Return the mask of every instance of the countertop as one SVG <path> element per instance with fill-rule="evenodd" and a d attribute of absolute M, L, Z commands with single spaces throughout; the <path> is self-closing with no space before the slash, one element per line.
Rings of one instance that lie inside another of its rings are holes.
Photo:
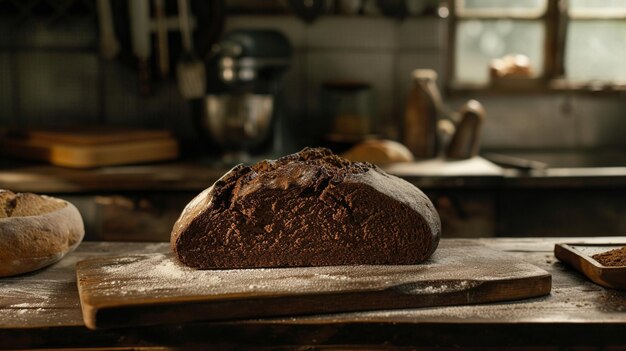
<path fill-rule="evenodd" d="M 77 291 L 74 265 L 78 260 L 102 256 L 163 251 L 167 243 L 154 244 L 103 242 L 86 242 L 62 261 L 46 269 L 22 276 L 0 279 L 0 348 L 109 348 L 114 347 L 140 349 L 182 348 L 216 346 L 221 349 L 237 345 L 242 349 L 289 349 L 298 345 L 316 349 L 349 347 L 362 349 L 421 346 L 426 347 L 535 347 L 544 350 L 572 347 L 626 349 L 626 292 L 602 288 L 592 283 L 554 258 L 553 247 L 556 242 L 599 242 L 626 243 L 626 237 L 596 238 L 494 238 L 473 239 L 494 249 L 505 251 L 551 273 L 553 285 L 551 295 L 518 301 L 481 305 L 348 313 L 302 317 L 120 329 L 90 330 L 83 325 Z"/>
<path fill-rule="evenodd" d="M 141 165 L 106 167 L 91 169 L 70 169 L 34 163 L 7 161 L 0 161 L 0 187 L 17 191 L 26 191 L 44 193 L 67 193 L 125 191 L 200 191 L 208 187 L 231 167 L 198 160 L 193 160 Z M 382 168 L 409 181 L 418 187 L 426 189 L 447 188 L 461 188 L 465 189 L 480 188 L 494 189 L 521 188 L 626 188 L 626 167 L 561 167 L 527 172 L 513 169 L 502 168 L 481 157 L 471 159 L 455 161 L 435 159 L 417 162 L 387 165 Z"/>

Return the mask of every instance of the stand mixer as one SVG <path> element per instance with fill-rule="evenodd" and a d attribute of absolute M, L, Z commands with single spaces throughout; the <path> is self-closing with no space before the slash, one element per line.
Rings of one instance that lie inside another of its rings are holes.
<path fill-rule="evenodd" d="M 213 47 L 211 60 L 208 65 L 208 81 L 207 94 L 201 99 L 200 110 L 196 115 L 196 124 L 208 145 L 219 147 L 223 154 L 223 162 L 236 163 L 250 160 L 252 156 L 277 151 L 280 147 L 280 121 L 282 111 L 281 90 L 281 78 L 290 65 L 292 49 L 290 44 L 282 33 L 271 30 L 236 30 L 225 35 L 223 39 Z"/>

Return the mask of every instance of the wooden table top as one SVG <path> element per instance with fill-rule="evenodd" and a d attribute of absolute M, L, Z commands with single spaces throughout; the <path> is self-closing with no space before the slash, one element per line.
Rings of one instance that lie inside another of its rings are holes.
<path fill-rule="evenodd" d="M 602 288 L 556 260 L 552 252 L 556 242 L 626 243 L 626 237 L 597 237 L 593 238 L 494 238 L 474 239 L 492 248 L 504 251 L 550 272 L 553 277 L 552 293 L 547 296 L 519 301 L 479 305 L 333 314 L 287 318 L 120 329 L 90 330 L 84 326 L 76 287 L 75 264 L 82 259 L 136 253 L 166 252 L 169 248 L 168 243 L 137 243 L 85 242 L 73 253 L 52 267 L 26 275 L 0 279 L 0 349 L 57 347 L 61 348 L 132 347 L 149 348 L 157 347 L 182 348 L 210 344 L 226 348 L 242 344 L 259 349 L 289 348 L 294 345 L 306 345 L 321 348 L 348 345 L 352 347 L 377 348 L 422 346 L 426 347 L 447 346 L 489 347 L 512 346 L 558 347 L 577 346 L 626 346 L 626 292 Z"/>
<path fill-rule="evenodd" d="M 73 169 L 28 162 L 20 162 L 0 159 L 0 187 L 17 191 L 45 193 L 74 193 L 120 191 L 132 192 L 141 191 L 183 191 L 198 192 L 210 186 L 232 167 L 201 159 L 185 160 L 137 165 L 115 166 L 90 169 Z M 626 185 L 626 167 L 557 168 L 530 172 L 522 172 L 511 169 L 503 169 L 480 157 L 466 160 L 448 160 L 434 159 L 410 163 L 385 165 L 383 169 L 406 180 L 423 189 L 443 188 L 482 189 L 553 188 L 561 189 L 598 188 L 623 189 Z"/>

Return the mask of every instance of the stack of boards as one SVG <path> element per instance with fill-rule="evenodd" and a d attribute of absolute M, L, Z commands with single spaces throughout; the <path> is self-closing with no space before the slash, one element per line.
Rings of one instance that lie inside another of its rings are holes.
<path fill-rule="evenodd" d="M 54 165 L 75 168 L 89 168 L 105 166 L 168 160 L 177 158 L 179 153 L 178 143 L 168 130 L 149 130 L 106 128 L 74 128 L 72 129 L 44 130 L 30 130 L 11 133 L 2 141 L 2 150 L 5 155 L 20 158 L 47 162 Z"/>

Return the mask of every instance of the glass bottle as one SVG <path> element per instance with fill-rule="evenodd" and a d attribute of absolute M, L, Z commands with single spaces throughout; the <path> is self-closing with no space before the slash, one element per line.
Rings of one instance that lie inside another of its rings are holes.
<path fill-rule="evenodd" d="M 413 85 L 411 90 L 407 99 L 404 118 L 403 142 L 416 158 L 432 158 L 437 156 L 437 122 L 442 106 L 442 102 L 440 93 L 436 84 L 437 74 L 434 70 L 428 69 L 417 69 L 412 72 Z"/>

